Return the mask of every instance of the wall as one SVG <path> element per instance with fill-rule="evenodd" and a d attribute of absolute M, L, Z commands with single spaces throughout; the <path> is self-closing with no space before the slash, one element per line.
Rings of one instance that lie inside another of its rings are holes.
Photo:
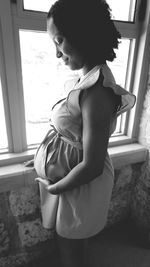
<path fill-rule="evenodd" d="M 42 262 L 47 258 L 49 259 L 49 266 L 53 266 L 53 256 L 55 252 L 54 232 L 43 228 L 41 222 L 40 210 L 39 205 L 40 201 L 39 196 L 39 192 L 37 184 L 31 184 L 30 186 L 26 186 L 0 193 L 0 267 L 26 266 L 27 263 L 31 267 L 33 261 Z M 140 223 L 142 218 L 142 229 L 150 230 L 150 216 L 148 204 L 150 200 L 146 190 L 144 191 L 146 185 L 150 186 L 149 177 L 146 177 L 147 183 L 145 179 L 145 170 L 146 162 L 123 166 L 122 168 L 115 169 L 115 183 L 109 210 L 108 219 L 106 227 L 109 227 L 122 220 L 131 216 L 134 222 L 135 219 L 136 225 Z M 144 205 L 147 205 L 147 209 L 141 210 Z M 140 210 L 139 207 L 139 202 L 140 204 Z"/>
<path fill-rule="evenodd" d="M 150 67 L 149 70 L 147 81 L 147 91 L 145 96 L 145 100 L 143 104 L 143 110 L 139 127 L 139 143 L 143 145 L 148 151 L 147 159 L 145 163 L 143 165 L 141 170 L 141 174 L 139 178 L 136 183 L 136 187 L 134 188 L 135 196 L 135 197 L 132 204 L 134 212 L 134 219 L 138 225 L 139 229 L 150 229 Z M 150 241 L 150 233 L 149 235 L 149 243 Z"/>

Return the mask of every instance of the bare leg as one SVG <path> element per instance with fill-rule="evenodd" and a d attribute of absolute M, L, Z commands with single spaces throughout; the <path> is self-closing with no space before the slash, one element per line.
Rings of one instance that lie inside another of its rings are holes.
<path fill-rule="evenodd" d="M 87 267 L 87 261 L 88 263 L 87 256 L 88 256 L 87 249 L 87 240 L 81 239 L 67 239 L 60 236 L 56 234 L 56 239 L 60 257 L 61 257 L 62 267 L 82 267 L 86 266 Z"/>

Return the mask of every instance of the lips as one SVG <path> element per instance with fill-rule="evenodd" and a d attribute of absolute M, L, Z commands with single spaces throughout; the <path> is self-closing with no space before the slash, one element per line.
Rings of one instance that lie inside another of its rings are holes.
<path fill-rule="evenodd" d="M 68 64 L 69 59 L 67 58 L 63 58 L 64 63 L 65 65 Z"/>
<path fill-rule="evenodd" d="M 66 60 L 63 62 L 67 65 L 68 64 L 68 60 Z"/>

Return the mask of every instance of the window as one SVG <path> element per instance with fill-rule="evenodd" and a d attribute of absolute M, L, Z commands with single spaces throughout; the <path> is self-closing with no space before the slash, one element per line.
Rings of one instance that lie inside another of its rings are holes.
<path fill-rule="evenodd" d="M 128 0 L 124 1 L 116 0 L 107 0 L 108 3 L 112 11 L 112 17 L 114 20 L 127 21 L 134 21 L 135 10 L 136 4 L 136 0 Z"/>
<path fill-rule="evenodd" d="M 128 0 L 124 1 L 116 0 L 107 0 L 107 1 L 109 5 L 112 10 L 113 15 L 113 19 L 117 20 L 128 21 L 133 21 L 134 19 L 135 8 L 136 0 Z M 23 2 L 23 6 L 24 10 L 30 10 L 35 11 L 48 12 L 50 5 L 54 3 L 57 0 L 45 0 L 41 1 L 33 0 L 24 0 Z"/>
<path fill-rule="evenodd" d="M 123 38 L 121 41 L 120 45 L 119 43 L 119 48 L 120 49 L 116 50 L 116 60 L 115 58 L 113 62 L 108 62 L 108 64 L 110 67 L 117 83 L 127 90 L 130 91 L 129 84 L 130 86 L 130 81 L 128 85 L 127 83 L 127 80 L 131 79 L 129 77 L 131 73 L 127 72 L 128 69 L 129 71 L 129 64 L 132 65 L 132 62 L 133 58 L 131 55 L 131 50 L 133 50 L 134 42 L 134 40 L 130 39 Z M 114 136 L 118 136 L 125 132 L 125 125 L 126 117 L 126 113 L 118 117 L 116 129 L 113 135 Z"/>
<path fill-rule="evenodd" d="M 2 129 L 0 144 L 0 149 L 4 148 L 13 153 L 29 151 L 29 149 L 36 148 L 43 138 L 48 128 L 51 107 L 58 99 L 66 94 L 65 80 L 74 78 L 73 73 L 64 66 L 55 57 L 54 47 L 51 43 L 46 30 L 46 14 L 50 6 L 55 0 L 0 0 L 0 39 L 2 39 L 4 64 L 1 66 L 6 74 L 5 85 L 7 92 L 4 97 L 2 93 L 2 89 L 0 84 L 0 114 Z M 116 0 L 108 0 L 113 16 L 114 22 L 121 34 L 122 38 L 119 48 L 116 52 L 118 56 L 112 63 L 108 62 L 115 77 L 117 83 L 134 93 L 137 97 L 137 102 L 135 107 L 129 112 L 119 117 L 116 130 L 110 139 L 110 145 L 116 145 L 135 142 L 137 141 L 138 127 L 141 109 L 138 99 L 142 99 L 144 95 L 141 91 L 141 86 L 147 88 L 145 83 L 148 66 L 148 54 L 145 49 L 150 38 L 148 34 L 149 5 L 145 11 L 146 0 L 128 0 L 124 1 Z M 9 135 L 7 138 L 6 129 L 9 129 Z M 64 90 L 61 89 L 64 83 Z M 75 72 L 75 77 L 79 74 Z"/>
<path fill-rule="evenodd" d="M 24 0 L 23 2 L 23 6 L 25 10 L 39 11 L 44 12 L 48 12 L 50 5 L 54 3 L 57 0 L 45 0 L 41 1 L 33 0 Z"/>
<path fill-rule="evenodd" d="M 4 111 L 3 100 L 2 93 L 1 78 L 0 81 L 0 130 L 1 128 L 0 133 L 0 152 L 3 151 L 7 150 L 8 146 L 7 136 L 6 129 L 5 118 Z"/>
<path fill-rule="evenodd" d="M 74 74 L 59 61 L 56 59 L 54 47 L 50 40 L 48 34 L 44 32 L 30 31 L 20 30 L 19 33 L 21 53 L 22 72 L 23 82 L 23 87 L 25 107 L 26 123 L 27 145 L 29 146 L 40 143 L 41 139 L 45 134 L 48 131 L 49 125 L 50 112 L 52 107 L 57 100 L 66 96 L 65 87 L 65 82 L 68 76 L 71 78 Z M 62 89 L 64 86 L 64 92 Z"/>

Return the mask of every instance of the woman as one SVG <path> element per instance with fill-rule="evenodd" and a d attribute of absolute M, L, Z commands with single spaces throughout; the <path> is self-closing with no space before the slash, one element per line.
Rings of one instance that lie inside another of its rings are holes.
<path fill-rule="evenodd" d="M 70 90 L 69 94 L 65 99 L 61 99 L 52 109 L 52 113 L 50 129 L 44 140 L 40 146 L 35 157 L 35 168 L 39 177 L 36 179 L 40 184 L 41 200 L 43 220 L 43 225 L 48 228 L 50 227 L 50 207 L 52 203 L 51 196 L 55 194 L 54 199 L 56 206 L 55 226 L 56 230 L 58 243 L 63 263 L 65 267 L 83 267 L 85 244 L 88 239 L 101 231 L 104 227 L 106 223 L 108 211 L 113 185 L 114 176 L 113 167 L 107 151 L 109 138 L 115 129 L 117 116 L 133 107 L 135 101 L 135 97 L 116 84 L 113 76 L 106 63 L 107 60 L 112 62 L 115 57 L 114 49 L 118 47 L 120 35 L 116 29 L 111 19 L 109 7 L 104 0 L 58 0 L 51 8 L 48 14 L 47 23 L 48 32 L 56 48 L 56 56 L 62 59 L 67 66 L 72 70 L 82 70 L 82 74 L 80 78 Z"/>

